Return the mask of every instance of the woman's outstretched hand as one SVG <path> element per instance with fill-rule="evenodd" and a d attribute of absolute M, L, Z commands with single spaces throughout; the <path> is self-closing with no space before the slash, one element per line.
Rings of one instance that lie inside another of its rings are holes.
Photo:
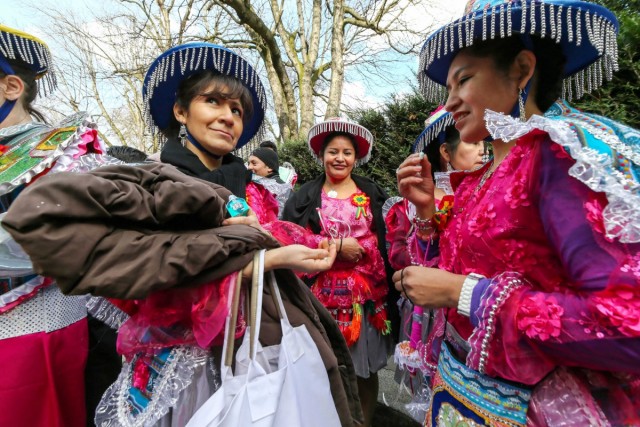
<path fill-rule="evenodd" d="M 435 211 L 435 199 L 434 195 L 435 189 L 435 185 L 431 171 L 431 166 L 426 156 L 421 153 L 411 155 L 402 162 L 396 171 L 398 189 L 401 196 L 407 199 L 416 206 L 418 216 L 423 219 L 427 219 L 431 217 Z"/>
<path fill-rule="evenodd" d="M 325 239 L 320 242 L 317 249 L 312 249 L 302 245 L 295 244 L 268 250 L 266 251 L 264 268 L 265 272 L 276 269 L 290 269 L 300 272 L 309 273 L 325 271 L 331 268 L 336 257 L 336 244 Z M 243 269 L 243 277 L 250 277 L 253 269 L 253 263 L 251 262 Z"/>

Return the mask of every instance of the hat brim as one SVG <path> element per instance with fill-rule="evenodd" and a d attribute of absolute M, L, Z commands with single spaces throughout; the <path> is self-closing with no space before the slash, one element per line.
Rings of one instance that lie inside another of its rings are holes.
<path fill-rule="evenodd" d="M 423 130 L 414 143 L 412 147 L 412 153 L 418 153 L 424 151 L 431 143 L 437 139 L 442 132 L 445 132 L 448 127 L 454 124 L 453 117 L 451 113 L 446 112 L 431 123 Z"/>
<path fill-rule="evenodd" d="M 356 162 L 357 167 L 369 161 L 371 154 L 374 138 L 370 131 L 364 127 L 358 124 L 343 120 L 328 120 L 312 127 L 309 132 L 308 139 L 308 146 L 314 157 L 318 163 L 322 164 L 322 155 L 321 151 L 325 140 L 328 135 L 334 132 L 343 132 L 352 135 L 356 141 L 358 154 Z"/>
<path fill-rule="evenodd" d="M 583 70 L 604 56 L 607 61 L 617 61 L 617 51 L 615 39 L 618 29 L 618 22 L 614 14 L 604 7 L 599 5 L 580 1 L 529 1 L 522 3 L 497 4 L 491 8 L 473 12 L 441 28 L 429 37 L 423 46 L 421 53 L 421 71 L 427 78 L 440 85 L 445 87 L 449 68 L 456 54 L 479 38 L 485 39 L 502 38 L 515 34 L 534 34 L 544 38 L 554 39 L 560 46 L 566 58 L 563 77 L 567 78 Z M 616 57 L 607 57 L 607 52 Z"/>
<path fill-rule="evenodd" d="M 34 72 L 36 76 L 38 91 L 40 95 L 51 94 L 57 85 L 57 80 L 53 68 L 53 63 L 50 51 L 46 43 L 34 36 L 29 34 L 0 24 L 0 56 L 9 60 L 18 60 Z"/>
<path fill-rule="evenodd" d="M 238 141 L 236 149 L 243 147 L 258 133 L 263 123 L 266 106 L 266 96 L 264 88 L 254 68 L 245 60 L 234 52 L 221 46 L 208 43 L 191 43 L 171 48 L 158 57 L 151 65 L 145 77 L 143 85 L 143 95 L 151 125 L 162 131 L 169 126 L 174 116 L 173 108 L 176 101 L 177 90 L 182 81 L 192 75 L 207 70 L 213 70 L 221 74 L 234 77 L 241 81 L 251 94 L 253 105 L 253 115 L 244 126 L 243 132 Z"/>

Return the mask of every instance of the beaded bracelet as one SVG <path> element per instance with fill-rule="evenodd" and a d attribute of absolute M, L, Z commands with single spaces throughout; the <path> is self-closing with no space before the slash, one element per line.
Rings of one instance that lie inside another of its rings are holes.
<path fill-rule="evenodd" d="M 415 226 L 418 231 L 425 232 L 434 231 L 434 229 L 432 219 L 422 219 L 417 216 L 413 217 L 413 222 Z"/>
<path fill-rule="evenodd" d="M 416 229 L 416 236 L 423 241 L 427 241 L 432 242 L 434 238 L 437 233 L 437 230 L 434 226 L 433 219 L 427 219 L 429 220 L 418 218 L 417 216 L 413 218 L 413 222 Z"/>

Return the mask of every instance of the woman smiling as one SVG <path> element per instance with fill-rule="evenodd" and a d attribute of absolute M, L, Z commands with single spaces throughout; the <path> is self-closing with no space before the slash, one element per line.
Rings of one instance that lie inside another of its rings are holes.
<path fill-rule="evenodd" d="M 572 124 L 541 116 L 559 96 L 578 96 L 598 85 L 616 69 L 616 18 L 607 8 L 586 2 L 557 0 L 511 2 L 471 1 L 468 15 L 441 29 L 426 41 L 421 57 L 421 82 L 427 96 L 436 97 L 445 86 L 448 93 L 446 108 L 453 116 L 462 140 L 492 140 L 494 160 L 476 171 L 451 175 L 455 198 L 442 231 L 435 225 L 445 214 L 436 211 L 429 162 L 416 154 L 403 161 L 397 176 L 400 192 L 416 205 L 416 228 L 439 239 L 439 268 L 409 267 L 394 274 L 395 285 L 417 304 L 440 310 L 442 323 L 434 326 L 425 355 L 432 372 L 433 399 L 425 424 L 460 423 L 498 425 L 637 425 L 639 421 L 640 331 L 637 320 L 640 309 L 639 197 L 632 164 L 638 165 L 637 131 L 627 130 L 628 139 L 599 130 L 595 120 Z M 584 134 L 592 134 L 591 147 L 582 144 Z M 473 398 L 463 391 L 474 389 Z"/>
<path fill-rule="evenodd" d="M 282 243 L 297 243 L 316 248 L 318 240 L 329 238 L 336 242 L 338 253 L 336 261 L 330 270 L 310 277 L 312 292 L 332 314 L 349 346 L 358 378 L 358 387 L 366 424 L 370 426 L 377 398 L 378 386 L 377 372 L 386 365 L 391 346 L 391 326 L 388 311 L 396 308 L 397 295 L 388 281 L 390 269 L 387 259 L 384 234 L 385 227 L 381 209 L 387 195 L 373 180 L 352 173 L 355 167 L 369 160 L 373 143 L 373 136 L 366 128 L 343 119 L 333 119 L 314 126 L 309 133 L 308 144 L 312 154 L 324 169 L 324 173 L 301 187 L 286 203 L 282 222 L 267 227 Z"/>

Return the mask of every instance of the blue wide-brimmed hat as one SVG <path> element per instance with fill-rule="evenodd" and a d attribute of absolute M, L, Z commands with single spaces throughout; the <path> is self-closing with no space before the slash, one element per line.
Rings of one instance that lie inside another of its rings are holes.
<path fill-rule="evenodd" d="M 266 97 L 265 90 L 255 69 L 243 58 L 227 48 L 210 43 L 198 42 L 174 47 L 161 54 L 151 65 L 145 77 L 143 85 L 143 97 L 145 108 L 145 117 L 149 126 L 155 133 L 168 127 L 174 117 L 173 107 L 176 101 L 178 87 L 183 80 L 194 74 L 207 70 L 212 70 L 224 75 L 235 77 L 243 83 L 250 92 L 253 102 L 253 114 L 249 122 L 245 123 L 243 132 L 236 146 L 237 150 L 248 143 L 254 137 L 261 134 L 262 127 L 266 106 Z"/>
<path fill-rule="evenodd" d="M 454 124 L 453 115 L 445 110 L 444 106 L 441 106 L 434 110 L 425 123 L 426 127 L 417 138 L 412 147 L 412 153 L 419 153 L 425 150 L 433 141 L 437 140 L 441 143 L 444 142 L 444 138 L 439 138 L 444 135 L 448 127 Z"/>
<path fill-rule="evenodd" d="M 0 68 L 7 74 L 14 74 L 6 60 L 19 60 L 35 73 L 38 86 L 39 94 L 44 95 L 52 92 L 56 86 L 56 78 L 53 69 L 53 63 L 49 48 L 43 41 L 30 34 L 0 24 Z"/>
<path fill-rule="evenodd" d="M 616 39 L 618 28 L 618 21 L 612 12 L 602 6 L 582 1 L 566 0 L 528 0 L 520 1 L 498 0 L 473 0 L 467 5 L 466 15 L 439 29 L 427 39 L 421 51 L 419 74 L 420 86 L 425 96 L 431 100 L 439 101 L 444 98 L 447 74 L 452 61 L 459 51 L 477 41 L 508 37 L 517 34 L 528 34 L 554 40 L 559 44 L 566 58 L 563 76 L 563 99 L 577 98 L 601 85 L 604 77 L 610 80 L 613 72 L 618 69 L 618 56 Z"/>

